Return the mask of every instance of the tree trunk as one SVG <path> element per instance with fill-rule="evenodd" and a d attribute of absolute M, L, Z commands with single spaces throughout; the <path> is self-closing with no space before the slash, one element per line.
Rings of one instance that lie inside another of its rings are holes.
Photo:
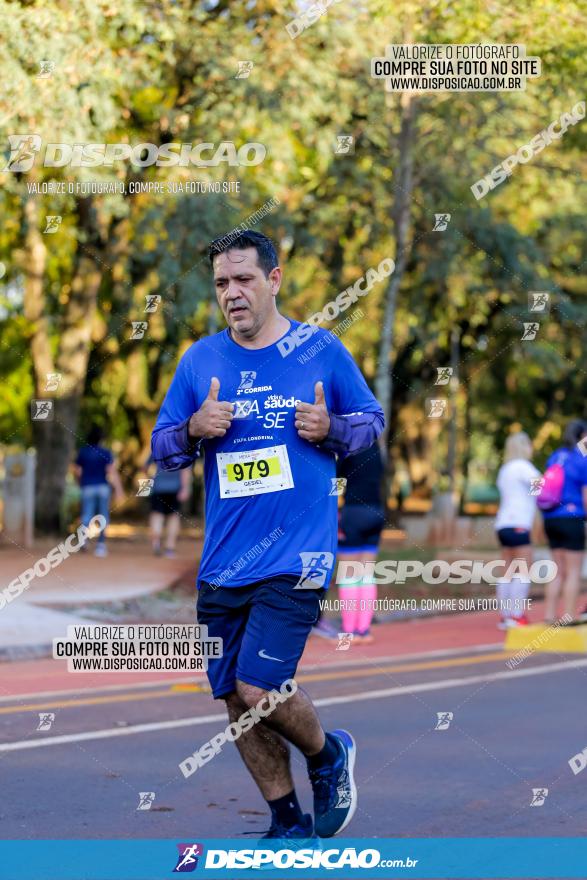
<path fill-rule="evenodd" d="M 95 247 L 99 243 L 91 199 L 79 199 L 78 204 L 81 238 L 77 256 L 75 272 L 60 329 L 57 353 L 53 360 L 46 311 L 46 303 L 43 287 L 46 250 L 38 224 L 38 204 L 30 197 L 24 206 L 28 226 L 25 239 L 27 262 L 25 269 L 25 316 L 33 322 L 32 352 L 35 392 L 37 397 L 53 399 L 53 420 L 32 422 L 34 443 L 37 450 L 36 511 L 37 528 L 43 532 L 55 532 L 60 530 L 60 515 L 67 472 L 75 447 L 82 439 L 77 432 L 79 405 L 85 382 L 91 339 L 91 331 L 101 279 L 101 263 L 94 255 Z M 59 375 L 59 384 L 55 391 L 47 391 L 47 375 L 50 371 Z"/>
<path fill-rule="evenodd" d="M 472 419 L 468 379 L 462 375 L 462 392 L 464 399 L 463 450 L 462 468 L 463 478 L 462 486 L 459 498 L 459 516 L 465 516 L 465 502 L 468 489 L 468 476 L 471 454 L 471 445 Z"/>
<path fill-rule="evenodd" d="M 401 124 L 399 140 L 399 164 L 395 182 L 395 192 L 393 214 L 393 222 L 396 245 L 395 270 L 391 276 L 385 296 L 384 317 L 376 382 L 376 394 L 387 416 L 391 415 L 391 409 L 393 389 L 391 363 L 394 335 L 394 325 L 398 291 L 406 268 L 409 252 L 408 235 L 413 182 L 413 150 L 416 98 L 412 93 L 402 93 L 400 100 L 401 116 Z M 390 426 L 388 417 L 384 436 L 386 450 Z"/>
<path fill-rule="evenodd" d="M 460 331 L 456 323 L 451 329 L 451 376 L 449 383 L 450 410 L 449 415 L 450 420 L 448 441 L 447 470 L 449 477 L 450 491 L 454 493 L 456 485 L 457 447 L 458 439 L 458 411 L 459 362 L 460 346 Z"/>
<path fill-rule="evenodd" d="M 79 407 L 79 398 L 73 395 L 65 396 L 54 397 L 54 421 L 33 421 L 33 438 L 37 453 L 35 517 L 37 529 L 43 533 L 53 534 L 61 532 L 61 511 L 67 473 L 75 444 L 75 432 Z"/>
<path fill-rule="evenodd" d="M 411 246 L 408 241 L 413 181 L 413 146 L 415 130 L 416 96 L 410 93 L 402 93 L 400 97 L 401 121 L 399 139 L 399 164 L 394 181 L 395 191 L 393 213 L 393 225 L 396 245 L 395 252 L 395 270 L 391 276 L 385 295 L 384 316 L 375 386 L 376 394 L 386 416 L 386 425 L 379 440 L 385 458 L 386 466 L 384 485 L 386 503 L 389 496 L 391 481 L 391 457 L 389 453 L 389 440 L 391 423 L 393 395 L 392 362 L 395 317 L 398 293 L 407 263 Z"/>
<path fill-rule="evenodd" d="M 30 195 L 24 204 L 25 234 L 24 242 L 25 258 L 23 267 L 24 277 L 24 318 L 31 323 L 31 352 L 33 365 L 35 393 L 36 397 L 44 397 L 48 373 L 55 371 L 49 338 L 46 303 L 43 287 L 47 255 L 43 237 L 39 230 L 38 205 L 36 198 Z"/>

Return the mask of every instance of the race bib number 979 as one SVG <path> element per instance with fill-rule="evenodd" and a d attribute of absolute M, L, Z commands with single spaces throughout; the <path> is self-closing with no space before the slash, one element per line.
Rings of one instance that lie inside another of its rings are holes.
<path fill-rule="evenodd" d="M 233 453 L 217 453 L 220 498 L 229 498 L 247 496 L 285 490 L 294 487 L 286 445 L 279 445 L 256 450 L 245 450 Z"/>

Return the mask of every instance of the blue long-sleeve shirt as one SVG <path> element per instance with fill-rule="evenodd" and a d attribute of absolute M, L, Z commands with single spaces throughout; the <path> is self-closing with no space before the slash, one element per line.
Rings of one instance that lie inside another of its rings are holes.
<path fill-rule="evenodd" d="M 318 328 L 309 341 L 283 356 L 278 343 L 261 349 L 246 349 L 234 342 L 227 330 L 196 342 L 182 357 L 160 412 L 152 437 L 153 458 L 161 467 L 172 470 L 188 466 L 203 450 L 206 497 L 206 535 L 198 579 L 224 586 L 241 586 L 279 574 L 301 575 L 312 555 L 319 555 L 326 569 L 324 587 L 330 579 L 337 542 L 337 499 L 334 490 L 337 459 L 369 447 L 384 428 L 384 415 L 350 354 L 334 334 Z M 211 379 L 215 375 L 220 381 L 219 399 L 235 403 L 233 423 L 224 437 L 194 441 L 188 434 L 188 421 L 207 397 Z M 297 401 L 313 403 L 315 382 L 322 381 L 330 420 L 330 434 L 318 445 L 300 438 L 294 425 Z M 292 319 L 289 335 L 301 325 Z"/>

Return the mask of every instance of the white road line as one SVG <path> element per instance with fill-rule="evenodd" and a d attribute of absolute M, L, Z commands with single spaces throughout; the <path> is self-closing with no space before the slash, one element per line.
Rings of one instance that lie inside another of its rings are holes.
<path fill-rule="evenodd" d="M 396 696 L 455 687 L 498 680 L 507 680 L 565 670 L 571 668 L 578 668 L 587 666 L 587 659 L 565 662 L 509 672 L 504 671 L 489 674 L 458 678 L 412 685 L 405 687 L 399 687 L 370 691 L 352 695 L 320 699 L 313 701 L 315 706 L 327 706 L 351 701 L 356 702 L 376 698 Z"/>
<path fill-rule="evenodd" d="M 468 646 L 460 648 L 443 649 L 412 654 L 391 655 L 379 657 L 370 657 L 351 660 L 337 660 L 331 663 L 317 662 L 309 663 L 299 667 L 300 673 L 309 672 L 319 668 L 335 669 L 341 667 L 356 667 L 372 665 L 376 666 L 392 662 L 402 662 L 409 663 L 415 660 L 424 660 L 430 658 L 457 656 L 481 653 L 488 651 L 494 651 L 504 647 L 503 642 L 482 645 Z M 178 684 L 192 684 L 207 680 L 205 674 L 195 674 L 190 678 L 175 678 L 159 679 L 155 681 L 109 685 L 48 691 L 31 692 L 0 696 L 0 703 L 11 702 L 19 702 L 58 696 L 82 696 L 127 690 L 131 692 L 136 689 L 157 688 L 168 685 L 172 686 Z"/>
<path fill-rule="evenodd" d="M 416 660 L 422 660 L 446 657 L 454 657 L 472 655 L 487 652 L 493 652 L 500 649 L 505 650 L 503 641 L 501 642 L 456 648 L 442 649 L 417 653 L 390 655 L 378 657 L 364 657 L 352 660 L 341 660 L 331 663 L 323 662 L 323 657 L 317 662 L 305 665 L 298 670 L 302 673 L 316 669 L 328 669 L 347 666 L 351 667 L 372 666 L 376 667 L 386 663 L 403 662 L 408 664 Z"/>
<path fill-rule="evenodd" d="M 155 731 L 199 725 L 214 722 L 227 722 L 226 713 L 192 718 L 179 719 L 174 721 L 149 723 L 130 726 L 123 728 L 113 728 L 45 738 L 27 740 L 0 744 L 0 752 L 11 751 L 92 740 L 96 740 Z"/>
<path fill-rule="evenodd" d="M 396 687 L 335 697 L 323 698 L 313 701 L 316 707 L 323 707 L 342 703 L 362 701 L 372 699 L 407 695 L 423 692 L 470 685 L 499 680 L 514 680 L 518 678 L 578 668 L 587 667 L 587 659 L 583 659 L 524 669 L 513 672 L 504 671 L 481 675 L 415 684 L 404 687 Z M 193 718 L 188 718 L 171 721 L 150 723 L 130 726 L 125 728 L 113 728 L 45 738 L 33 739 L 0 744 L 0 752 L 14 751 L 83 741 L 105 739 L 136 734 L 194 726 L 198 726 L 214 722 L 226 722 L 227 716 L 224 713 Z"/>

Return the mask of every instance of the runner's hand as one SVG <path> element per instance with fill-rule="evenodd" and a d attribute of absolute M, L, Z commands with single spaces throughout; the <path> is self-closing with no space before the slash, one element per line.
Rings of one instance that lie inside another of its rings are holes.
<path fill-rule="evenodd" d="M 193 438 L 204 439 L 224 436 L 231 425 L 233 414 L 233 404 L 227 401 L 218 401 L 220 385 L 218 378 L 212 377 L 208 394 L 199 410 L 190 417 L 188 428 L 189 436 Z"/>
<path fill-rule="evenodd" d="M 313 404 L 305 403 L 299 403 L 296 407 L 296 411 L 295 426 L 300 437 L 310 442 L 318 443 L 325 439 L 329 432 L 330 428 L 330 419 L 326 405 L 324 394 L 323 383 L 320 381 L 315 384 L 315 400 Z"/>

